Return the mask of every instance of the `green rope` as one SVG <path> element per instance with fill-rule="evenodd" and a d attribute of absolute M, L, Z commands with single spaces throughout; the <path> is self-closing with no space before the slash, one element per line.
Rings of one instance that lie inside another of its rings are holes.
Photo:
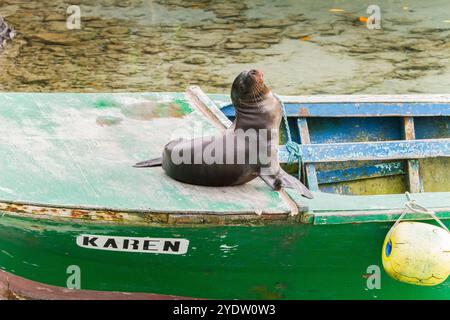
<path fill-rule="evenodd" d="M 283 116 L 284 123 L 287 135 L 288 140 L 285 146 L 288 153 L 288 163 L 290 164 L 294 162 L 296 160 L 298 161 L 299 169 L 299 178 L 300 176 L 302 161 L 302 154 L 301 150 L 300 145 L 292 140 L 292 138 L 289 125 L 285 106 L 283 102 L 278 95 L 274 94 L 274 96 L 280 103 L 282 108 Z"/>

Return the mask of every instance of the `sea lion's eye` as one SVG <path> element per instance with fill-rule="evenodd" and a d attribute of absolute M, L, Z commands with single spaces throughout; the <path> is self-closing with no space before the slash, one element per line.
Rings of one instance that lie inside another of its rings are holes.
<path fill-rule="evenodd" d="M 243 82 L 245 81 L 240 81 L 239 84 L 239 91 L 242 93 L 244 93 L 246 90 L 247 85 Z"/>

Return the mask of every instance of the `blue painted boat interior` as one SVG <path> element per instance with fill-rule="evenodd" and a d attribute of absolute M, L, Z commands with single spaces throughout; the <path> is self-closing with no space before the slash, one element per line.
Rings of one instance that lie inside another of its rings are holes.
<path fill-rule="evenodd" d="M 286 102 L 285 106 L 292 138 L 296 142 L 301 144 L 298 122 L 299 117 L 306 119 L 309 131 L 310 143 L 322 145 L 313 147 L 315 151 L 314 161 L 320 160 L 321 157 L 332 156 L 341 157 L 343 161 L 314 163 L 319 191 L 342 194 L 377 194 L 402 193 L 408 190 L 407 159 L 419 158 L 421 182 L 425 192 L 450 192 L 450 186 L 450 153 L 450 104 L 438 103 L 315 103 L 303 104 Z M 415 138 L 424 142 L 405 141 L 404 117 L 413 117 Z M 368 159 L 355 161 L 356 150 L 372 150 L 376 157 L 378 150 L 383 160 Z M 234 120 L 235 113 L 233 105 L 226 105 L 220 109 L 230 120 Z M 287 142 L 283 123 L 281 127 L 280 160 L 284 164 L 283 145 Z M 397 141 L 402 143 L 388 145 L 391 150 L 385 150 L 372 142 Z M 286 170 L 295 176 L 299 176 L 297 164 L 285 164 Z M 308 183 L 305 172 L 303 163 L 300 179 Z M 310 149 L 302 145 L 304 153 L 309 155 Z M 409 158 L 397 159 L 393 157 L 402 157 L 402 154 L 407 154 Z M 339 144 L 359 142 L 357 146 Z M 336 151 L 331 151 L 330 146 L 337 146 Z M 325 152 L 336 152 L 330 155 Z M 389 159 L 391 152 L 393 158 Z"/>

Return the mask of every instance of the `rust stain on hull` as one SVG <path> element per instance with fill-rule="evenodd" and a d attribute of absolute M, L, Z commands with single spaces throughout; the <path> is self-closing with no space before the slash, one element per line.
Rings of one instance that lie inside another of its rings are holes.
<path fill-rule="evenodd" d="M 146 211 L 124 211 L 92 208 L 80 208 L 60 207 L 35 204 L 0 202 L 0 215 L 5 214 L 53 219 L 51 218 L 62 218 L 82 220 L 96 222 L 109 222 L 123 224 L 129 224 L 146 225 L 155 224 L 159 225 L 163 224 L 172 225 L 203 225 L 207 224 L 222 225 L 236 225 L 249 224 L 253 225 L 277 223 L 296 223 L 301 221 L 301 216 L 291 217 L 287 214 L 266 214 L 258 215 L 254 213 L 248 213 L 234 214 L 232 213 L 220 214 L 177 212 L 170 213 Z"/>
<path fill-rule="evenodd" d="M 0 211 L 15 213 L 19 213 L 40 215 L 59 216 L 69 218 L 84 219 L 93 220 L 116 221 L 120 222 L 125 219 L 127 214 L 125 213 L 110 211 L 77 209 L 48 207 L 32 205 L 11 203 L 0 203 Z"/>

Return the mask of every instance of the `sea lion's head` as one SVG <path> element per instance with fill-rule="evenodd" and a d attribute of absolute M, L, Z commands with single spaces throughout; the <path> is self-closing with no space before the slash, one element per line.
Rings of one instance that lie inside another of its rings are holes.
<path fill-rule="evenodd" d="M 255 69 L 247 70 L 240 73 L 235 79 L 232 86 L 231 91 L 231 98 L 233 103 L 236 107 L 241 105 L 252 104 L 256 103 L 264 99 L 267 94 L 271 91 L 265 84 L 263 78 L 263 72 L 259 70 Z"/>

